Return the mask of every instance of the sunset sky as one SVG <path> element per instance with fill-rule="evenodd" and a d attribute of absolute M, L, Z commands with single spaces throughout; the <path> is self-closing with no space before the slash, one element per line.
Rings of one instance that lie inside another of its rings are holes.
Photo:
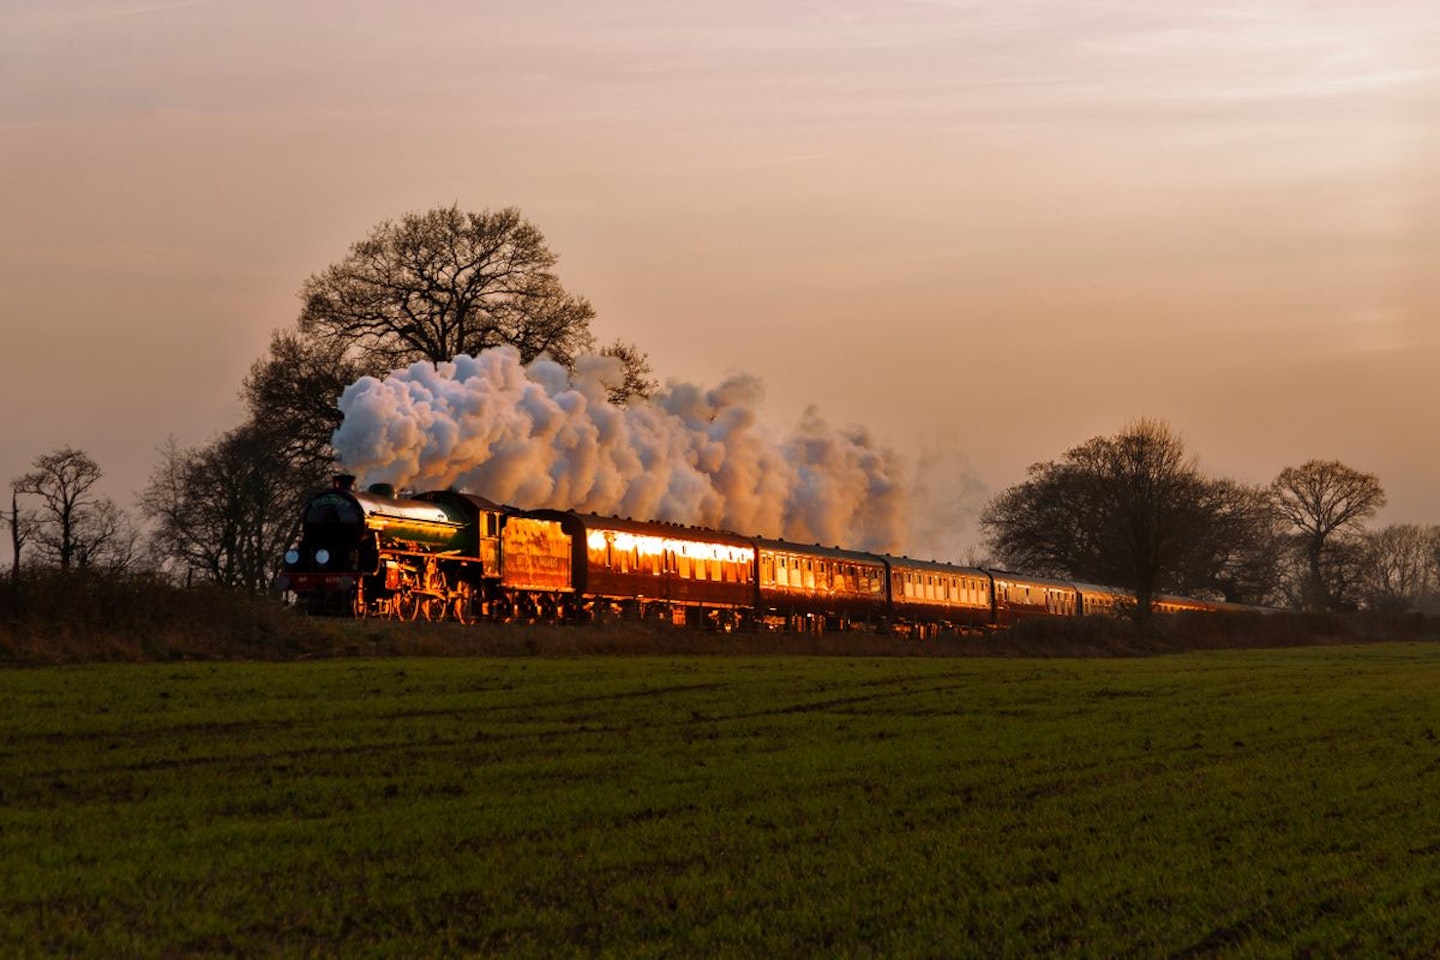
<path fill-rule="evenodd" d="M 1440 522 L 1440 4 L 1432 0 L 1149 0 L 582 2 L 227 0 L 0 0 L 0 481 L 18 477 L 36 455 L 67 444 L 87 449 L 107 473 L 105 492 L 129 507 L 168 436 L 192 446 L 240 422 L 239 383 L 275 329 L 294 324 L 299 286 L 383 220 L 453 202 L 468 210 L 516 206 L 547 235 L 565 287 L 592 300 L 598 338 L 634 340 L 661 376 L 710 385 L 739 370 L 764 379 L 766 420 L 783 432 L 812 404 L 835 426 L 858 424 L 925 470 L 930 493 L 963 515 L 1024 476 L 1026 466 L 1145 415 L 1168 421 L 1210 473 L 1259 484 L 1310 458 L 1336 459 L 1379 476 L 1390 500 L 1377 522 Z"/>

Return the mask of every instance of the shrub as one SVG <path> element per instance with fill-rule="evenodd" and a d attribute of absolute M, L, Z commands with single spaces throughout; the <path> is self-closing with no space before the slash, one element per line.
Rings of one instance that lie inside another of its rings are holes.
<path fill-rule="evenodd" d="M 276 601 L 210 585 L 181 587 L 149 574 L 114 574 L 82 570 L 69 572 L 43 571 L 0 585 L 0 660 L 22 663 L 240 658 L 285 659 L 330 646 L 322 625 L 297 616 Z"/>

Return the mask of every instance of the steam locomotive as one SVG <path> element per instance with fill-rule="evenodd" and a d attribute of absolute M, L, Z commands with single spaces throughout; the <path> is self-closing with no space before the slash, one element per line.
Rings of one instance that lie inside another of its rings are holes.
<path fill-rule="evenodd" d="M 735 534 L 711 529 L 558 510 L 523 510 L 450 489 L 399 497 L 388 484 L 356 490 L 353 477 L 344 475 L 305 503 L 298 541 L 287 551 L 277 585 L 311 612 L 408 619 L 578 622 L 638 617 L 719 629 L 824 630 L 869 629 L 925 638 L 947 631 L 966 632 L 1005 627 L 1025 618 L 1108 615 L 1135 603 L 1134 594 L 1115 588 Z M 1231 605 L 1165 595 L 1153 601 L 1158 612 L 1209 611 Z"/>

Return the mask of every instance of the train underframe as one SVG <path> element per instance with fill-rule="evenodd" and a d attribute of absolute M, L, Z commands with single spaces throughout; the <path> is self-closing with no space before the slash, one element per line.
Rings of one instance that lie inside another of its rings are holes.
<path fill-rule="evenodd" d="M 298 602 L 310 614 L 403 620 L 516 623 L 564 623 L 646 621 L 730 631 L 744 628 L 751 618 L 749 608 L 653 598 L 581 596 L 564 589 L 518 588 L 505 585 L 499 578 L 486 575 L 478 561 L 390 551 L 382 556 L 376 570 L 321 574 L 291 574 L 289 589 L 296 594 Z"/>
<path fill-rule="evenodd" d="M 374 571 L 319 575 L 294 574 L 292 587 L 304 609 L 313 614 L 404 620 L 515 623 L 570 623 L 644 621 L 728 632 L 743 630 L 820 635 L 837 632 L 866 632 L 891 634 L 921 641 L 937 639 L 940 635 L 982 633 L 992 628 L 987 624 L 907 617 L 890 620 L 871 612 L 806 610 L 793 607 L 769 607 L 758 612 L 747 606 L 656 598 L 616 596 L 583 596 L 566 589 L 515 588 L 486 573 L 479 561 L 420 553 L 386 552 Z"/>

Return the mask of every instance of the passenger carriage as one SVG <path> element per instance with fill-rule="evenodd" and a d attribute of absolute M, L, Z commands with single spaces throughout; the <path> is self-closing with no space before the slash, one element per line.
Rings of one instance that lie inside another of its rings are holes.
<path fill-rule="evenodd" d="M 1055 579 L 1034 577 L 1002 571 L 991 570 L 994 610 L 992 622 L 996 627 L 1008 627 L 1021 620 L 1036 617 L 1061 617 L 1077 615 L 1079 592 L 1073 583 Z"/>
<path fill-rule="evenodd" d="M 782 540 L 756 539 L 755 616 L 760 627 L 821 632 L 828 630 L 869 629 L 881 627 L 887 619 L 886 586 L 887 568 L 883 558 L 867 553 L 817 546 L 806 546 Z"/>
<path fill-rule="evenodd" d="M 573 589 L 566 612 L 569 618 L 603 619 L 633 616 L 693 625 L 711 625 L 727 629 L 737 628 L 753 608 L 755 551 L 750 541 L 736 535 L 702 528 L 559 511 L 526 511 L 526 517 L 556 522 L 571 541 Z"/>
<path fill-rule="evenodd" d="M 892 625 L 897 632 L 915 634 L 921 637 L 932 636 L 942 630 L 977 631 L 990 626 L 993 615 L 993 593 L 991 575 L 983 569 L 898 557 L 886 556 Z"/>

